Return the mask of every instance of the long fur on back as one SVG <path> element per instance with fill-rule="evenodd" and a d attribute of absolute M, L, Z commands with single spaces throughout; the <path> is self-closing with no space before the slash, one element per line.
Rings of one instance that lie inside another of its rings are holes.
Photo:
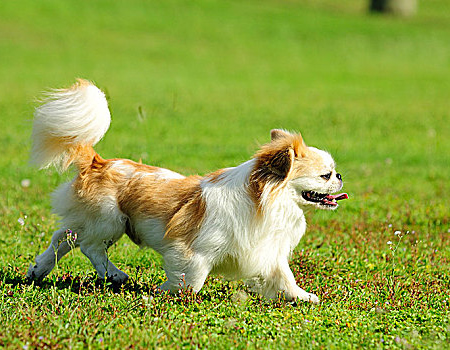
<path fill-rule="evenodd" d="M 46 168 L 54 164 L 60 171 L 65 170 L 73 161 L 78 162 L 82 167 L 83 157 L 92 159 L 95 154 L 92 148 L 104 135 L 109 127 L 111 118 L 106 98 L 103 92 L 86 80 L 78 79 L 77 83 L 67 89 L 55 90 L 48 94 L 44 104 L 36 108 L 33 122 L 31 162 L 41 168 Z"/>

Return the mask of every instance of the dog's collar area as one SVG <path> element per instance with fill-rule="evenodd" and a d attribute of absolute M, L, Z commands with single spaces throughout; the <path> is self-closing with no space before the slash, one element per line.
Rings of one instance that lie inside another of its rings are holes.
<path fill-rule="evenodd" d="M 302 191 L 302 197 L 307 201 L 320 204 L 321 205 L 333 207 L 333 206 L 337 206 L 337 201 L 340 200 L 347 199 L 349 198 L 347 193 L 342 193 L 334 195 L 329 194 L 325 193 L 320 193 L 313 191 Z"/>

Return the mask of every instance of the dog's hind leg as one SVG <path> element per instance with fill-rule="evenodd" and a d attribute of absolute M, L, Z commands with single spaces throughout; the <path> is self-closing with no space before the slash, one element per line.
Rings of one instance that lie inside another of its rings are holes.
<path fill-rule="evenodd" d="M 98 275 L 102 279 L 110 279 L 113 283 L 118 284 L 123 284 L 128 280 L 129 276 L 125 273 L 116 267 L 108 258 L 107 252 L 108 246 L 105 244 L 89 245 L 85 245 L 81 244 L 80 248 L 83 254 L 87 256 L 96 270 Z"/>
<path fill-rule="evenodd" d="M 50 245 L 45 252 L 39 255 L 35 259 L 35 265 L 31 264 L 28 271 L 27 276 L 28 280 L 33 280 L 40 281 L 48 275 L 54 267 L 56 263 L 74 247 L 76 246 L 76 242 L 68 242 L 67 237 L 67 233 L 66 229 L 62 228 L 54 232 Z"/>

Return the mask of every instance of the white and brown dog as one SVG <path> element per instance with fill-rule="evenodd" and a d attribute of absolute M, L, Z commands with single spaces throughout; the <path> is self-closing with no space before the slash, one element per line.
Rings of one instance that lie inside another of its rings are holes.
<path fill-rule="evenodd" d="M 33 130 L 32 161 L 42 168 L 54 165 L 65 171 L 72 162 L 78 170 L 74 179 L 58 188 L 53 195 L 53 211 L 61 217 L 61 228 L 54 233 L 49 248 L 36 258 L 36 263 L 29 268 L 28 278 L 39 281 L 51 272 L 56 262 L 76 246 L 89 258 L 101 278 L 110 278 L 113 282 L 122 283 L 129 277 L 108 260 L 107 249 L 125 233 L 140 247 L 150 246 L 163 256 L 167 281 L 159 288 L 173 292 L 189 285 L 195 292 L 201 289 L 208 274 L 217 273 L 230 280 L 243 279 L 267 298 L 274 298 L 282 291 L 288 300 L 298 299 L 318 303 L 318 297 L 298 287 L 290 269 L 288 259 L 307 228 L 303 209 L 313 207 L 323 209 L 337 209 L 337 200 L 348 198 L 346 193 L 332 195 L 343 187 L 341 176 L 335 170 L 335 163 L 329 154 L 321 150 L 306 146 L 300 134 L 294 134 L 281 130 L 271 130 L 271 142 L 261 147 L 252 159 L 236 167 L 219 170 L 205 176 L 184 176 L 172 171 L 123 159 L 104 159 L 94 151 L 93 147 L 104 135 L 110 125 L 110 114 L 104 94 L 90 82 L 80 80 L 68 89 L 53 91 L 43 105 L 36 109 Z M 68 230 L 78 233 L 76 241 L 71 243 L 65 238 Z"/>

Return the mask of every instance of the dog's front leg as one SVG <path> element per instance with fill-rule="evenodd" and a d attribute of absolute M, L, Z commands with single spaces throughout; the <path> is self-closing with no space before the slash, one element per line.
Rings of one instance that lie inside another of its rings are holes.
<path fill-rule="evenodd" d="M 167 281 L 162 285 L 159 288 L 164 291 L 176 292 L 181 289 L 191 288 L 194 292 L 198 292 L 202 287 L 211 269 L 208 260 L 199 254 L 193 254 L 189 259 L 183 258 L 181 253 L 175 250 L 171 250 L 170 252 L 164 255 L 164 266 L 167 277 Z"/>
<path fill-rule="evenodd" d="M 296 284 L 295 278 L 289 266 L 288 261 L 283 259 L 278 264 L 272 271 L 265 282 L 263 288 L 263 294 L 267 295 L 273 298 L 273 295 L 283 291 L 287 300 L 294 300 L 298 299 L 316 304 L 320 303 L 319 302 L 319 298 L 315 294 L 307 292 L 301 288 Z"/>

